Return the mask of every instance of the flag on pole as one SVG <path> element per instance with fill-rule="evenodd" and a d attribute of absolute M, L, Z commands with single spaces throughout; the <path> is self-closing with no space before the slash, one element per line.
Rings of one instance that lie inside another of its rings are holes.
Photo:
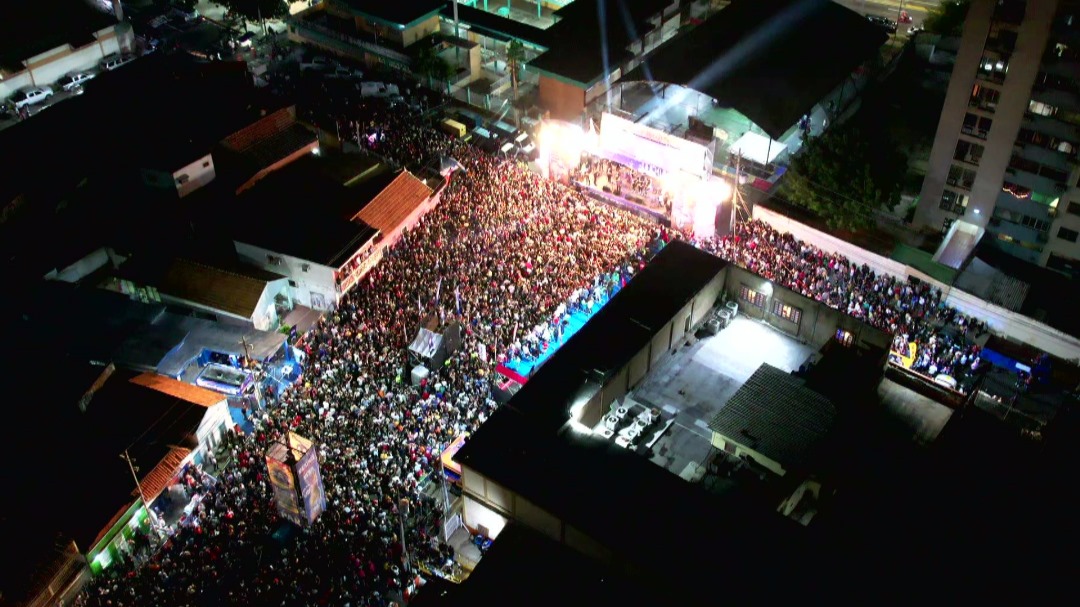
<path fill-rule="evenodd" d="M 436 307 L 438 307 L 440 300 L 442 278 L 440 277 L 437 283 L 435 298 L 435 303 Z"/>
<path fill-rule="evenodd" d="M 422 314 L 423 310 L 421 298 L 419 292 L 417 296 L 418 306 L 418 312 Z"/>
<path fill-rule="evenodd" d="M 460 293 L 459 286 L 456 285 L 454 290 L 456 311 L 459 316 L 461 314 Z"/>

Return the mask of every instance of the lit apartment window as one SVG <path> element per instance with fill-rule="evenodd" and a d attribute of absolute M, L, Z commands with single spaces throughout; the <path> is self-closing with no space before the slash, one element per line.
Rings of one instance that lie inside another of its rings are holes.
<path fill-rule="evenodd" d="M 1080 232 L 1064 227 L 1060 227 L 1057 236 L 1060 239 L 1075 243 L 1080 235 Z"/>
<path fill-rule="evenodd" d="M 739 298 L 759 308 L 765 308 L 767 298 L 764 294 L 754 290 L 745 285 L 740 285 Z"/>
<path fill-rule="evenodd" d="M 1029 112 L 1037 115 L 1046 116 L 1053 116 L 1058 112 L 1056 107 L 1039 101 L 1031 100 L 1029 103 Z"/>
<path fill-rule="evenodd" d="M 984 56 L 980 63 L 980 69 L 979 73 L 981 77 L 992 82 L 999 83 L 1003 83 L 1008 70 L 1008 63 L 1005 59 L 992 57 Z"/>
<path fill-rule="evenodd" d="M 802 310 L 779 301 L 774 301 L 772 309 L 773 314 L 783 319 L 796 324 L 800 324 Z"/>
<path fill-rule="evenodd" d="M 940 208 L 947 211 L 959 214 L 963 214 L 971 198 L 967 195 L 961 194 L 948 190 L 944 190 L 942 196 L 940 203 Z"/>

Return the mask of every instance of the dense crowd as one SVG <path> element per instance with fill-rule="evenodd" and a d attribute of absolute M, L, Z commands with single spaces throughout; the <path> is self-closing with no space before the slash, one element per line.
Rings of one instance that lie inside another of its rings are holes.
<path fill-rule="evenodd" d="M 136 568 L 116 566 L 81 599 L 86 605 L 381 605 L 403 593 L 419 567 L 431 572 L 447 571 L 453 556 L 432 525 L 422 524 L 422 515 L 435 510 L 432 500 L 421 491 L 420 480 L 433 469 L 442 449 L 458 435 L 475 430 L 495 408 L 488 382 L 496 357 L 536 355 L 570 305 L 585 305 L 616 277 L 627 278 L 641 267 L 664 233 L 656 224 L 595 202 L 557 183 L 543 181 L 524 166 L 486 156 L 409 120 L 365 117 L 360 142 L 405 165 L 424 160 L 423 149 L 453 154 L 462 166 L 444 189 L 440 205 L 421 220 L 302 343 L 308 355 L 304 377 L 256 418 L 254 433 L 230 437 L 231 462 L 186 521 L 146 565 Z M 271 539 L 280 526 L 261 454 L 287 431 L 294 431 L 318 444 L 328 507 L 320 519 L 289 542 Z M 426 317 L 464 325 L 464 345 L 417 387 L 410 382 L 406 346 Z M 486 362 L 478 355 L 481 344 L 493 354 Z"/>
<path fill-rule="evenodd" d="M 903 281 L 894 276 L 878 273 L 865 264 L 859 265 L 841 255 L 824 251 L 757 220 L 739 223 L 734 234 L 696 243 L 701 247 L 807 297 L 819 301 L 879 328 L 894 336 L 894 350 L 905 351 L 908 343 L 916 343 L 916 356 L 911 368 L 933 377 L 943 373 L 959 380 L 977 369 L 979 349 L 972 341 L 987 331 L 985 323 L 958 312 L 943 301 L 939 290 L 924 282 Z"/>
<path fill-rule="evenodd" d="M 457 436 L 475 430 L 495 409 L 488 381 L 498 360 L 537 357 L 558 334 L 565 315 L 577 307 L 590 308 L 617 284 L 629 279 L 670 234 L 655 223 L 593 201 L 556 182 L 542 180 L 520 164 L 490 157 L 423 125 L 417 115 L 377 101 L 346 99 L 329 107 L 340 135 L 398 164 L 416 167 L 452 155 L 462 166 L 450 178 L 437 207 L 427 214 L 301 343 L 308 356 L 304 376 L 256 416 L 251 434 L 229 433 L 226 449 L 230 460 L 177 531 L 142 566 L 117 565 L 91 585 L 79 604 L 119 607 L 153 605 L 384 605 L 405 592 L 417 570 L 448 573 L 453 552 L 441 541 L 434 500 L 422 491 L 421 480 L 435 469 L 440 452 Z M 916 369 L 953 374 L 976 364 L 979 350 L 968 341 L 986 327 L 944 306 L 939 292 L 924 284 L 902 282 L 803 243 L 758 221 L 741 223 L 735 235 L 696 244 L 769 279 L 893 333 L 899 343 L 919 343 Z M 262 457 L 268 446 L 292 430 L 318 445 L 328 507 L 310 528 L 281 541 L 273 536 L 284 525 L 275 508 Z M 430 318 L 439 325 L 461 322 L 464 344 L 417 386 L 410 381 L 407 347 L 419 327 Z"/>

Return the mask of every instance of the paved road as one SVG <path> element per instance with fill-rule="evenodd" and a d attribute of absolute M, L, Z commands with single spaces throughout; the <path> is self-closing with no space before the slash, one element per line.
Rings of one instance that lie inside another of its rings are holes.
<path fill-rule="evenodd" d="M 912 19 L 912 25 L 921 25 L 930 10 L 941 4 L 941 0 L 835 0 L 840 4 L 865 15 L 883 16 L 897 22 L 900 11 L 906 11 Z M 907 24 L 901 26 L 901 31 L 906 31 Z"/>

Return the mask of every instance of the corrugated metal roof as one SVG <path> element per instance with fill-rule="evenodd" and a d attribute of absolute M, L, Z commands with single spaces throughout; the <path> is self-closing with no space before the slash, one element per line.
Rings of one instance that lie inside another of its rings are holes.
<path fill-rule="evenodd" d="M 269 281 L 267 276 L 254 277 L 184 259 L 176 259 L 168 268 L 158 287 L 161 293 L 245 318 L 252 318 Z"/>
<path fill-rule="evenodd" d="M 785 467 L 803 464 L 819 442 L 830 431 L 836 416 L 836 409 L 830 400 L 804 386 L 801 380 L 782 370 L 763 363 L 714 417 L 709 424 L 710 429 L 771 459 Z"/>

